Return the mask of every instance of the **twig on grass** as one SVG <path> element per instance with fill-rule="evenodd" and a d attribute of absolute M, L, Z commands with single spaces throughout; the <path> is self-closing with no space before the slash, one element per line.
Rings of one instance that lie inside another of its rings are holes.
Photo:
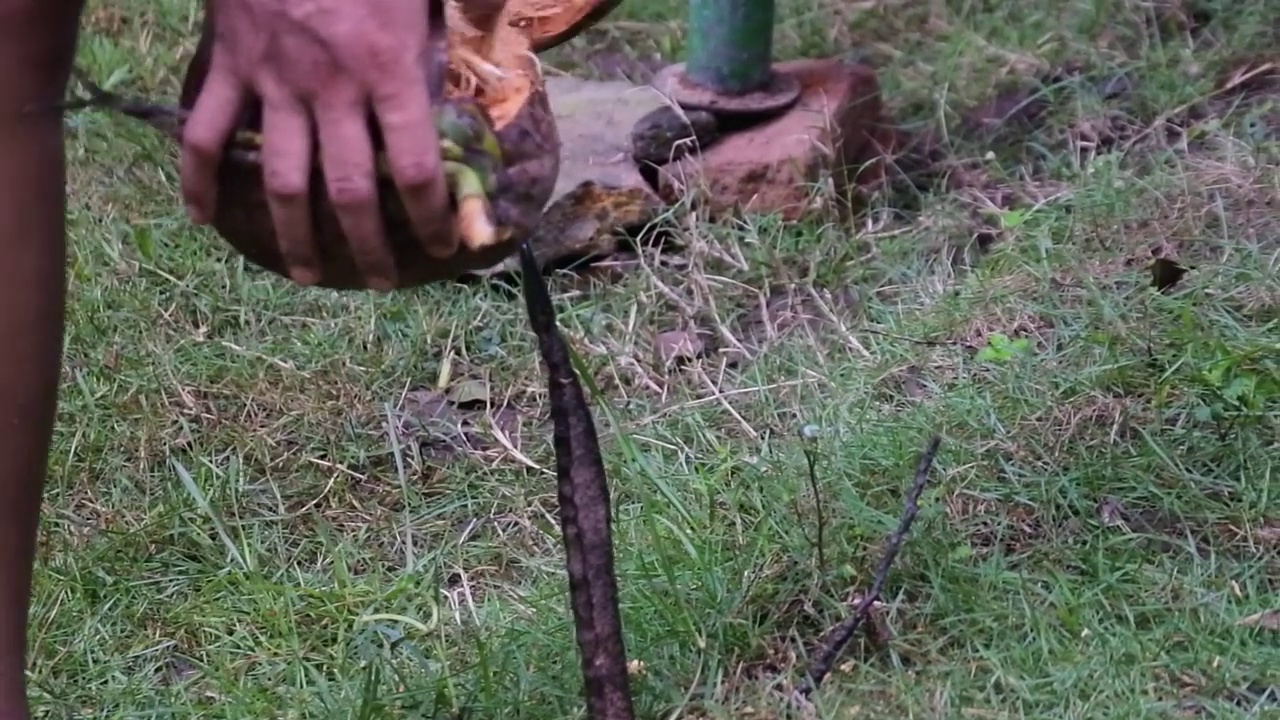
<path fill-rule="evenodd" d="M 801 534 L 814 546 L 817 556 L 819 577 L 825 577 L 827 568 L 825 556 L 825 520 L 821 494 L 816 471 L 816 458 L 815 451 L 808 446 L 807 441 L 813 440 L 812 426 L 805 426 L 801 432 L 802 439 L 806 444 L 802 449 L 807 465 L 807 475 L 809 486 L 814 498 L 815 512 L 816 538 L 811 540 L 801 524 Z M 797 498 L 797 514 L 798 518 L 802 517 Z"/>
<path fill-rule="evenodd" d="M 797 691 L 798 699 L 806 702 L 830 672 L 838 658 L 858 630 L 868 618 L 872 607 L 882 594 L 890 570 L 899 553 L 919 510 L 918 501 L 928 482 L 929 473 L 938 451 L 941 441 L 940 436 L 932 436 L 920 457 L 898 526 L 890 537 L 884 554 L 875 572 L 871 588 L 854 607 L 852 613 L 834 628 L 828 641 L 818 657 L 811 666 L 806 677 Z"/>
<path fill-rule="evenodd" d="M 613 561 L 610 500 L 607 480 L 593 419 L 581 385 L 575 373 L 566 344 L 557 326 L 555 310 L 531 247 L 525 242 L 520 249 L 522 285 L 526 307 L 547 373 L 553 425 L 560 524 L 565 548 L 571 605 L 581 663 L 588 717 L 592 720 L 634 720 Z"/>
<path fill-rule="evenodd" d="M 103 108 L 110 109 L 146 123 L 166 134 L 180 138 L 183 126 L 190 113 L 185 109 L 147 102 L 139 99 L 124 96 L 107 90 L 94 82 L 87 73 L 77 67 L 72 67 L 70 76 L 86 89 L 87 97 L 68 100 L 53 106 L 63 112 L 93 108 Z"/>
<path fill-rule="evenodd" d="M 966 345 L 963 341 L 953 340 L 938 340 L 923 338 L 918 338 L 889 332 L 869 327 L 862 327 L 861 331 L 888 338 L 907 342 L 918 345 L 934 347 L 958 347 Z"/>

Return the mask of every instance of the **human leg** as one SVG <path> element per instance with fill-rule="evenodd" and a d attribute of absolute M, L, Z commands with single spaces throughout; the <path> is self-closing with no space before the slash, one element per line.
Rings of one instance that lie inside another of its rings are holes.
<path fill-rule="evenodd" d="M 31 574 L 40 507 L 60 375 L 65 293 L 65 165 L 62 114 L 51 108 L 62 100 L 74 55 L 82 0 L 0 0 L 0 720 L 24 720 L 27 716 L 24 676 Z"/>

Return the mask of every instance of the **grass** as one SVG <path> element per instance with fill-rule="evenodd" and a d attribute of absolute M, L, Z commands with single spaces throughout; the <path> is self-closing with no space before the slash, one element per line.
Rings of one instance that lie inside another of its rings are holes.
<path fill-rule="evenodd" d="M 867 583 L 928 435 L 946 437 L 932 485 L 879 612 L 879 635 L 860 641 L 815 699 L 820 717 L 1129 718 L 1280 716 L 1280 644 L 1275 627 L 1240 621 L 1278 606 L 1280 594 L 1280 422 L 1280 183 L 1276 83 L 1214 94 L 1224 70 L 1275 45 L 1275 0 L 1177 2 L 845 3 L 781 2 L 778 56 L 851 53 L 877 62 L 887 102 L 901 123 L 943 123 L 946 153 L 969 170 L 950 192 L 886 191 L 855 221 L 816 217 L 790 226 L 763 216 L 682 233 L 684 248 L 606 285 L 555 281 L 564 330 L 587 364 L 614 492 L 618 574 L 641 717 L 772 717 L 819 636 Z M 495 286 L 437 286 L 385 298 L 296 288 L 250 268 L 182 219 L 170 147 L 143 127 L 97 113 L 69 117 L 71 281 L 64 384 L 46 503 L 34 608 L 32 686 L 39 717 L 363 718 L 386 717 L 579 717 L 580 683 L 565 594 L 540 367 L 519 300 Z M 99 79 L 171 97 L 194 39 L 195 3 L 96 0 L 87 13 L 80 60 Z M 684 12 L 671 3 L 629 3 L 597 31 L 550 56 L 550 67 L 600 74 L 679 56 Z M 965 138 L 963 112 L 1007 83 L 1071 62 L 1085 63 L 1085 76 L 1056 85 L 1047 113 L 1019 138 Z M 675 369 L 655 360 L 656 333 L 704 329 L 721 344 L 768 337 L 767 352 L 733 366 L 712 354 Z M 1154 255 L 1191 268 L 1167 293 L 1151 288 Z M 819 553 L 806 453 L 814 457 L 825 544 Z M 1128 90 L 1109 99 L 1101 81 L 1124 72 Z M 1177 10 L 1203 24 L 1192 33 L 1170 30 Z M 753 313 L 771 294 L 772 337 Z"/>

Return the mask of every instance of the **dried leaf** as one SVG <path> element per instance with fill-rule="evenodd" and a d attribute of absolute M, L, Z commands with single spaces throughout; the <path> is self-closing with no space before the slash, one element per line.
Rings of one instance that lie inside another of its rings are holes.
<path fill-rule="evenodd" d="M 1272 609 L 1253 614 L 1238 621 L 1237 625 L 1249 627 L 1257 627 L 1272 630 L 1280 630 L 1280 609 Z"/>
<path fill-rule="evenodd" d="M 1280 519 L 1270 519 L 1264 521 L 1255 533 L 1256 538 L 1261 542 L 1265 544 L 1275 544 L 1280 545 Z"/>
<path fill-rule="evenodd" d="M 460 407 L 472 405 L 484 406 L 488 404 L 490 393 L 490 389 L 486 380 L 473 378 L 463 380 L 452 385 L 447 392 L 447 397 L 449 401 Z"/>
<path fill-rule="evenodd" d="M 1126 512 L 1121 502 L 1116 498 L 1108 496 L 1103 499 L 1097 506 L 1097 510 L 1099 517 L 1105 526 L 1120 526 L 1125 524 L 1125 516 Z"/>
<path fill-rule="evenodd" d="M 903 389 L 908 398 L 919 399 L 925 397 L 927 393 L 921 382 L 921 371 L 917 366 L 911 365 L 904 370 L 903 377 Z"/>
<path fill-rule="evenodd" d="M 415 441 L 432 457 L 451 458 L 460 454 L 490 452 L 501 446 L 511 455 L 517 455 L 522 444 L 524 416 L 520 409 L 509 404 L 491 407 L 488 384 L 481 380 L 464 380 L 451 387 L 447 393 L 421 388 L 406 392 L 402 403 L 403 419 L 397 431 L 401 434 L 404 442 Z"/>
<path fill-rule="evenodd" d="M 702 356 L 705 350 L 705 344 L 695 331 L 683 330 L 660 332 L 655 339 L 655 347 L 660 358 L 664 365 L 679 362 L 686 362 Z"/>
<path fill-rule="evenodd" d="M 407 416 L 420 424 L 426 425 L 443 422 L 455 425 L 462 420 L 462 416 L 453 405 L 451 401 L 441 394 L 429 389 L 415 389 L 407 392 L 404 397 L 403 406 Z"/>

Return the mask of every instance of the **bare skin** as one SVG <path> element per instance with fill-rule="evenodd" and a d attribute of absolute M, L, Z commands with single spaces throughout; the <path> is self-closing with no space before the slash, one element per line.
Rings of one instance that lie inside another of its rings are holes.
<path fill-rule="evenodd" d="M 269 145 L 264 150 L 265 183 L 274 191 L 273 213 L 297 282 L 309 280 L 310 236 L 304 179 L 310 171 L 313 140 L 318 140 L 325 176 L 371 288 L 394 282 L 377 210 L 371 143 L 365 120 L 370 106 L 379 121 L 393 173 L 421 240 L 436 257 L 447 258 L 459 249 L 447 208 L 436 136 L 421 129 L 432 126 L 423 65 L 426 31 L 424 4 L 418 0 L 219 0 L 206 6 L 217 25 L 209 73 L 183 140 L 182 193 L 194 221 L 205 221 L 212 215 L 219 151 L 235 120 L 241 100 L 261 96 Z M 82 0 L 0 0 L 0 343 L 6 349 L 0 355 L 0 720 L 29 719 L 24 675 L 31 576 L 41 500 L 56 406 L 61 360 L 65 294 L 65 164 L 62 116 L 53 108 L 63 100 L 75 51 Z"/>
<path fill-rule="evenodd" d="M 428 43 L 426 3 L 415 0 L 206 0 L 206 18 L 215 24 L 209 70 L 186 127 L 182 163 L 182 189 L 192 221 L 205 224 L 212 218 L 216 192 L 216 171 L 224 143 L 235 127 L 246 99 L 261 98 L 264 179 L 283 258 L 296 282 L 313 285 L 321 275 L 312 234 L 308 193 L 315 139 L 328 191 L 363 275 L 374 289 L 391 289 L 396 281 L 396 268 L 384 231 L 377 198 L 374 148 L 366 124 L 371 108 L 385 142 L 391 173 L 425 252 L 441 259 L 457 253 L 458 241 L 451 220 L 436 134 L 428 131 L 431 105 L 426 74 Z"/>
<path fill-rule="evenodd" d="M 0 338 L 7 350 L 0 355 L 0 720 L 27 720 L 24 672 L 27 615 L 34 547 L 58 386 L 64 313 L 65 216 L 63 127 L 57 112 L 24 113 L 32 105 L 62 101 L 75 49 L 80 2 L 0 0 L 0 159 L 0 250 Z"/>

